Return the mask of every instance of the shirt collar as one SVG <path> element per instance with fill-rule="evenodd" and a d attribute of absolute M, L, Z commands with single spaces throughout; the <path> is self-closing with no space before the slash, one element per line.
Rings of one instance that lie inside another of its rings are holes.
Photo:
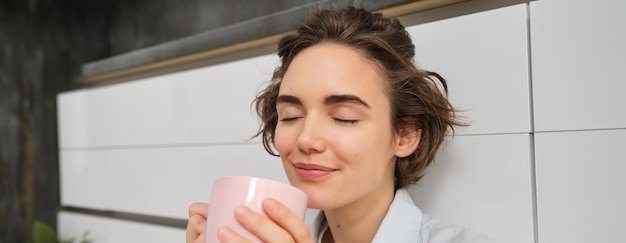
<path fill-rule="evenodd" d="M 374 243 L 383 242 L 418 242 L 422 219 L 423 215 L 421 211 L 414 203 L 406 189 L 397 190 L 393 201 L 374 238 L 372 242 Z"/>
<path fill-rule="evenodd" d="M 406 189 L 400 189 L 396 191 L 394 199 L 373 240 L 372 243 L 401 242 L 417 242 L 419 236 L 423 214 L 419 208 L 415 205 Z M 320 211 L 310 227 L 315 242 L 319 242 L 320 232 L 326 226 L 324 212 Z"/>

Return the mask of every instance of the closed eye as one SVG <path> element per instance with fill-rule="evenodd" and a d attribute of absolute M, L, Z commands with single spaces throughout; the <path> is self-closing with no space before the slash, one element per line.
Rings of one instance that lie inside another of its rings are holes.
<path fill-rule="evenodd" d="M 354 119 L 349 119 L 337 118 L 333 118 L 333 120 L 339 123 L 348 124 L 355 124 L 359 121 L 358 120 Z"/>
<path fill-rule="evenodd" d="M 278 120 L 281 122 L 282 122 L 286 123 L 296 121 L 296 120 L 302 118 L 300 117 L 286 117 Z"/>

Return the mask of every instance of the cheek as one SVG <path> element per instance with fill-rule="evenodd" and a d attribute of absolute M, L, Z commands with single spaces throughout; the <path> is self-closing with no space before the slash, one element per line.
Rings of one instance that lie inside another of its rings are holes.
<path fill-rule="evenodd" d="M 294 145 L 295 143 L 295 139 L 292 135 L 289 130 L 284 128 L 279 125 L 276 128 L 274 136 L 274 145 L 278 151 L 278 153 L 282 155 L 288 151 L 289 151 L 290 147 Z"/>
<path fill-rule="evenodd" d="M 338 141 L 347 153 L 343 154 L 347 156 L 350 155 L 354 160 L 352 161 L 379 161 L 385 161 L 392 157 L 394 153 L 392 145 L 392 139 L 390 134 L 381 131 L 381 129 L 377 127 L 373 127 L 371 128 L 349 137 L 349 139 L 341 140 Z"/>
<path fill-rule="evenodd" d="M 329 147 L 332 148 L 333 152 L 343 160 L 352 164 L 357 163 L 361 163 L 374 153 L 381 150 L 380 143 L 380 139 L 373 136 L 366 130 L 360 130 L 356 131 L 345 132 L 337 131 L 333 133 L 332 139 L 329 140 Z"/>

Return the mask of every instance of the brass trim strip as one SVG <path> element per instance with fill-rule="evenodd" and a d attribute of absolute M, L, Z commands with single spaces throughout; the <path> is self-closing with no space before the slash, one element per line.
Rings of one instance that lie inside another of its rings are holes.
<path fill-rule="evenodd" d="M 423 1 L 418 1 L 397 6 L 381 10 L 374 12 L 383 14 L 383 16 L 390 18 L 397 17 L 414 13 L 448 5 L 460 2 L 467 1 L 469 0 L 421 0 Z"/>
<path fill-rule="evenodd" d="M 212 49 L 191 54 L 155 62 L 148 64 L 123 69 L 106 73 L 85 77 L 81 78 L 83 83 L 93 84 L 111 80 L 117 79 L 170 67 L 196 62 L 252 49 L 277 43 L 281 38 L 293 31 L 288 32 L 252 40 L 223 47 Z M 397 17 L 443 6 L 468 0 L 423 0 L 392 7 L 374 12 L 380 13 L 387 17 Z"/>
<path fill-rule="evenodd" d="M 289 32 L 279 34 L 262 38 L 218 48 L 164 60 L 152 63 L 111 72 L 83 78 L 82 82 L 87 83 L 95 83 L 138 74 L 155 70 L 208 59 L 259 47 L 276 43 L 284 36 L 290 33 Z"/>

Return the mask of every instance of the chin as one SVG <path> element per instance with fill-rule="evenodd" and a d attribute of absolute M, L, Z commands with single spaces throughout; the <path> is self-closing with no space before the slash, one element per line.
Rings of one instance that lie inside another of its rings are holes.
<path fill-rule="evenodd" d="M 307 206 L 308 208 L 325 210 L 323 209 L 327 209 L 333 207 L 330 205 L 333 201 L 332 199 L 328 197 L 329 193 L 326 192 L 321 190 L 316 190 L 311 188 L 305 189 L 299 188 L 302 190 L 307 194 L 308 200 Z"/>
<path fill-rule="evenodd" d="M 332 193 L 326 188 L 320 184 L 312 183 L 300 180 L 296 175 L 293 179 L 291 175 L 287 175 L 291 185 L 301 190 L 306 194 L 308 198 L 308 202 L 307 207 L 314 209 L 326 209 L 332 207 L 328 204 L 333 201 L 330 196 Z"/>
<path fill-rule="evenodd" d="M 314 198 L 309 198 L 307 206 L 308 208 L 315 209 L 324 210 L 330 208 L 327 202 L 321 201 Z"/>

